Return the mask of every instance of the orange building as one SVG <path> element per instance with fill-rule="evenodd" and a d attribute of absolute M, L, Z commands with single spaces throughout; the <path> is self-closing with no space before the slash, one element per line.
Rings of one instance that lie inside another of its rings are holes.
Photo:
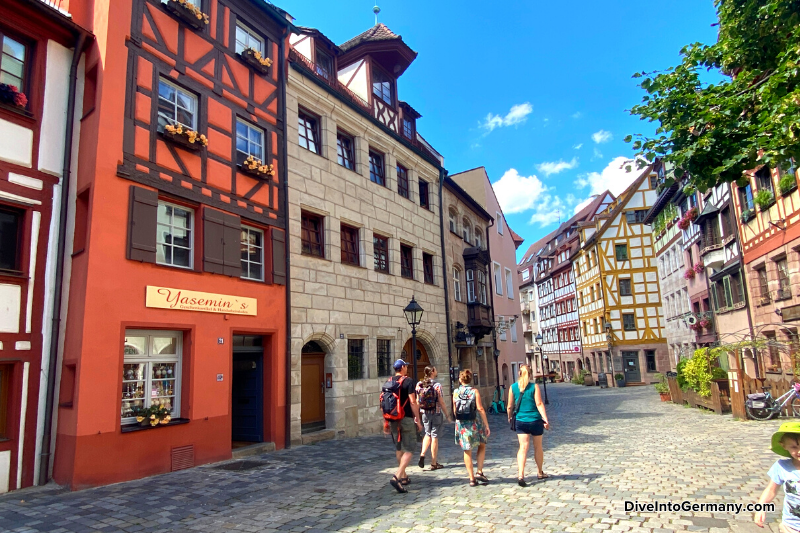
<path fill-rule="evenodd" d="M 246 0 L 97 0 L 73 5 L 73 18 L 92 30 L 97 40 L 86 56 L 84 101 L 75 200 L 69 215 L 75 237 L 67 245 L 69 292 L 57 401 L 57 431 L 53 477 L 59 483 L 78 488 L 127 480 L 230 458 L 234 447 L 255 443 L 285 447 L 288 436 L 285 217 L 285 103 L 286 41 L 291 24 L 284 13 L 266 2 Z"/>

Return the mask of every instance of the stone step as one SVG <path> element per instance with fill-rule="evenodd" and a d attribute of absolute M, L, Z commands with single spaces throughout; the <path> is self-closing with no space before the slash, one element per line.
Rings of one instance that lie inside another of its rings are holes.
<path fill-rule="evenodd" d="M 336 435 L 336 431 L 333 429 L 326 429 L 318 431 L 302 434 L 301 439 L 303 445 L 312 444 L 318 442 L 335 439 Z"/>
<path fill-rule="evenodd" d="M 263 442 L 261 443 L 255 443 L 251 445 L 237 448 L 232 451 L 232 459 L 240 459 L 246 457 L 258 455 L 275 451 L 276 448 L 274 442 Z"/>

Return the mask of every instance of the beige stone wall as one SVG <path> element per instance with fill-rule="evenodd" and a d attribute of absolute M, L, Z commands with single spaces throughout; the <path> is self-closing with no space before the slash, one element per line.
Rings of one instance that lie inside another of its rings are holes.
<path fill-rule="evenodd" d="M 336 430 L 338 436 L 353 436 L 381 431 L 382 417 L 378 404 L 380 388 L 386 378 L 377 375 L 377 339 L 391 339 L 392 361 L 401 356 L 402 347 L 412 334 L 402 312 L 413 296 L 425 310 L 417 338 L 423 343 L 433 363 L 441 368 L 447 369 L 447 346 L 438 201 L 438 170 L 350 107 L 290 67 L 287 94 L 289 202 L 289 226 L 288 247 L 291 263 L 292 346 L 291 387 L 291 433 L 293 442 L 298 442 L 301 434 L 301 349 L 310 340 L 315 340 L 326 349 L 325 372 L 333 374 L 333 387 L 326 390 L 326 428 Z M 325 217 L 325 259 L 301 254 L 301 210 L 313 212 Z M 322 150 L 319 155 L 299 146 L 297 121 L 298 105 L 320 117 Z M 359 228 L 361 267 L 341 264 L 340 226 L 342 222 Z M 347 338 L 365 339 L 366 379 L 348 380 Z M 338 127 L 355 138 L 355 172 L 337 164 L 336 135 Z M 373 231 L 389 237 L 390 275 L 379 273 L 374 270 Z M 370 146 L 385 154 L 387 186 L 383 187 L 369 181 L 368 151 Z M 414 281 L 400 277 L 400 242 L 414 246 Z M 411 200 L 397 194 L 396 165 L 398 161 L 408 168 Z M 423 283 L 422 251 L 434 256 L 434 285 Z M 421 178 L 429 182 L 431 211 L 419 206 L 417 182 Z"/>

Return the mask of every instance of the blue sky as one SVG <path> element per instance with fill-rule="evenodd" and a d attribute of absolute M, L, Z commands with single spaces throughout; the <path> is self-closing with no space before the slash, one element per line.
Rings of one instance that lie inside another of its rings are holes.
<path fill-rule="evenodd" d="M 571 2 L 477 2 L 470 0 L 382 0 L 380 19 L 420 55 L 399 80 L 397 95 L 423 114 L 417 129 L 445 158 L 445 167 L 452 173 L 485 165 L 511 227 L 525 239 L 518 260 L 530 244 L 555 228 L 559 220 L 569 218 L 582 201 L 608 188 L 618 195 L 634 178 L 619 168 L 622 161 L 634 154 L 622 138 L 631 133 L 649 133 L 655 128 L 624 111 L 639 102 L 643 93 L 631 77 L 634 72 L 662 69 L 677 63 L 679 48 L 694 41 L 713 43 L 716 39 L 716 18 L 712 0 L 677 0 L 647 5 L 639 0 L 575 0 Z M 273 0 L 296 18 L 296 24 L 317 28 L 338 44 L 374 25 L 373 2 L 362 0 L 310 1 L 306 0 Z"/>

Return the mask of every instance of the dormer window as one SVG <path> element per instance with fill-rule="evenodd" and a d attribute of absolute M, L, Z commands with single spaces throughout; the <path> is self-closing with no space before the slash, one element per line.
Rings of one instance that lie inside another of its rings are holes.
<path fill-rule="evenodd" d="M 334 69 L 334 65 L 332 57 L 319 48 L 316 48 L 315 53 L 316 54 L 315 69 L 317 74 L 329 80 L 333 80 Z"/>
<path fill-rule="evenodd" d="M 373 64 L 372 67 L 372 87 L 373 95 L 382 100 L 389 105 L 393 105 L 393 82 L 391 78 L 381 70 Z"/>
<path fill-rule="evenodd" d="M 413 139 L 413 125 L 412 121 L 404 117 L 402 121 L 403 128 L 403 132 L 404 136 L 410 139 Z"/>

